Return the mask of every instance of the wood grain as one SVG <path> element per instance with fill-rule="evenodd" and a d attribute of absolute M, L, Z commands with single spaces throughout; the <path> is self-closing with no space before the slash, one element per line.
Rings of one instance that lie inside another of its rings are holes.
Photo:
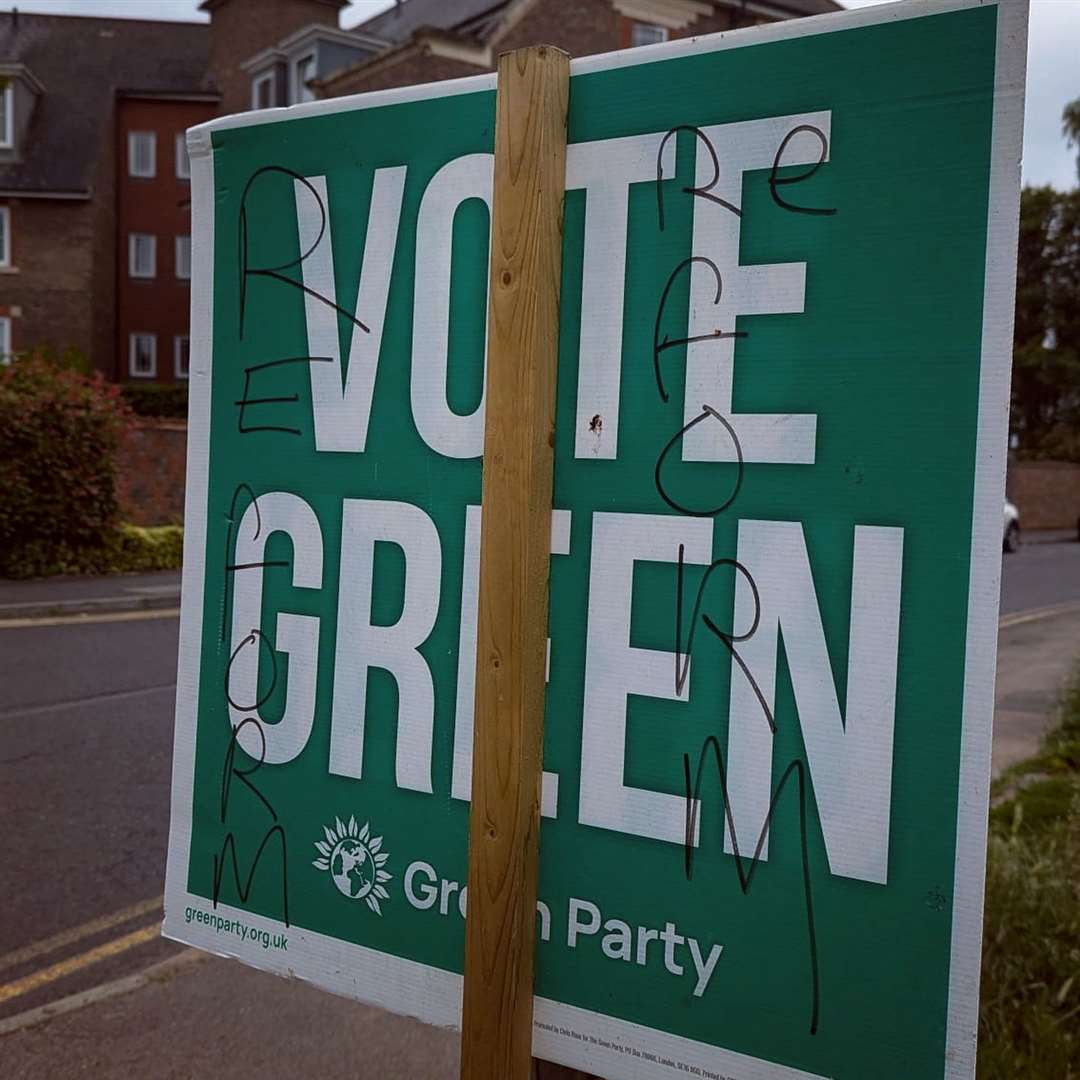
<path fill-rule="evenodd" d="M 535 46 L 499 57 L 491 243 L 490 292 L 477 651 L 476 696 L 462 1033 L 461 1077 L 470 1080 L 531 1080 L 531 1061 L 536 890 L 548 602 L 556 373 L 569 70 L 569 56 L 553 47 Z"/>

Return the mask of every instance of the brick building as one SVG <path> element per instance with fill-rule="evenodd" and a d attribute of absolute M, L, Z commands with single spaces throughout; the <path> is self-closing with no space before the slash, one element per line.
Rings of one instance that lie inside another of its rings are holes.
<path fill-rule="evenodd" d="M 128 266 L 116 256 L 122 169 L 116 150 L 121 100 L 126 93 L 141 92 L 166 99 L 191 94 L 202 95 L 196 109 L 200 120 L 215 114 L 217 95 L 207 93 L 207 28 L 190 24 L 32 15 L 12 11 L 0 13 L 0 75 L 6 78 L 0 111 L 5 121 L 0 140 L 0 277 L 0 351 L 6 356 L 43 345 L 60 354 L 73 349 L 111 376 L 122 374 L 117 353 L 118 282 Z"/>
<path fill-rule="evenodd" d="M 488 72 L 501 51 L 544 40 L 577 56 L 755 23 L 837 10 L 836 0 L 405 0 L 347 32 L 337 26 L 347 0 L 203 0 L 209 24 L 0 12 L 0 361 L 42 345 L 60 354 L 74 350 L 112 378 L 167 382 L 187 378 L 190 242 L 188 182 L 182 132 L 218 114 Z"/>
<path fill-rule="evenodd" d="M 539 42 L 553 44 L 576 57 L 784 19 L 842 10 L 836 0 L 405 0 L 357 27 L 355 31 L 390 44 L 375 55 L 359 57 L 353 63 L 316 78 L 318 96 L 330 97 L 470 75 L 493 70 L 499 53 Z"/>
<path fill-rule="evenodd" d="M 312 55 L 335 67 L 387 44 L 342 32 L 336 24 L 345 0 L 205 0 L 211 24 L 0 12 L 0 362 L 36 348 L 84 357 L 111 378 L 166 382 L 187 378 L 187 342 L 190 295 L 190 201 L 184 130 L 222 112 L 251 108 L 250 75 L 239 65 L 260 52 L 273 64 L 282 56 L 289 62 L 289 38 L 300 65 L 291 69 L 293 94 L 308 95 Z M 283 93 L 263 106 L 298 100 Z"/>
<path fill-rule="evenodd" d="M 117 267 L 115 301 L 116 314 L 115 377 L 167 381 L 187 378 L 191 251 L 189 168 L 185 137 L 186 129 L 217 115 L 218 94 L 160 93 L 141 90 L 119 92 L 116 104 L 116 237 Z"/>

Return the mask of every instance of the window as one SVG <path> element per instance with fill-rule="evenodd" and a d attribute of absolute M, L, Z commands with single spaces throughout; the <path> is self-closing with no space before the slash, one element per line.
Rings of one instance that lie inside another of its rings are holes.
<path fill-rule="evenodd" d="M 156 334 L 137 332 L 129 335 L 129 372 L 132 377 L 149 378 L 154 378 L 157 372 L 156 357 Z"/>
<path fill-rule="evenodd" d="M 156 274 L 156 237 L 150 234 L 132 233 L 129 236 L 129 275 L 134 278 L 154 278 Z"/>
<path fill-rule="evenodd" d="M 176 135 L 175 140 L 175 172 L 178 179 L 186 180 L 190 179 L 190 161 L 187 148 L 185 133 L 181 132 Z"/>
<path fill-rule="evenodd" d="M 271 71 L 260 75 L 252 80 L 252 93 L 251 108 L 256 109 L 272 108 L 277 105 L 275 90 L 275 73 Z"/>
<path fill-rule="evenodd" d="M 152 132 L 137 132 L 133 131 L 128 133 L 128 173 L 130 177 L 151 178 L 156 177 L 156 135 Z"/>
<path fill-rule="evenodd" d="M 11 148 L 14 144 L 13 88 L 10 82 L 0 90 L 0 148 Z"/>
<path fill-rule="evenodd" d="M 190 338 L 186 335 L 176 335 L 174 339 L 174 374 L 177 379 L 189 379 L 190 346 Z"/>
<path fill-rule="evenodd" d="M 308 84 L 316 76 L 316 63 L 314 54 L 310 54 L 296 61 L 295 70 L 295 86 L 294 101 L 299 102 L 307 102 L 315 99 L 314 91 Z"/>
<path fill-rule="evenodd" d="M 10 317 L 0 317 L 0 364 L 10 364 L 13 358 L 12 353 L 12 344 L 11 337 L 12 323 Z"/>
<path fill-rule="evenodd" d="M 11 222 L 10 207 L 0 207 L 0 268 L 10 268 L 12 264 L 11 245 Z"/>
<path fill-rule="evenodd" d="M 663 42 L 668 40 L 668 31 L 666 27 L 646 23 L 634 22 L 631 29 L 631 45 L 635 47 Z"/>
<path fill-rule="evenodd" d="M 191 236 L 177 236 L 175 240 L 175 274 L 177 279 L 184 280 L 189 280 L 191 275 Z"/>

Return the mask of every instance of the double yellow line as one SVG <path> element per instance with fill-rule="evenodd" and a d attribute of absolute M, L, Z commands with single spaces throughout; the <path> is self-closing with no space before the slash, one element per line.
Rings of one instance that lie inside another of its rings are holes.
<path fill-rule="evenodd" d="M 108 958 L 112 957 L 157 938 L 160 933 L 160 918 L 149 924 L 10 982 L 0 985 L 0 1005 L 26 994 Z M 162 896 L 134 904 L 108 915 L 102 916 L 11 952 L 0 957 L 0 972 L 26 963 L 151 913 L 162 911 Z"/>

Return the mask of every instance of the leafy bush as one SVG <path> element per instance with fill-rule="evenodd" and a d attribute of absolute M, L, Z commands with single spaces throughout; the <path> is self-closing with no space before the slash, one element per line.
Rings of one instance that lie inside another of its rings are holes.
<path fill-rule="evenodd" d="M 116 491 L 117 452 L 131 425 L 131 414 L 116 388 L 106 383 L 99 373 L 89 377 L 37 354 L 0 369 L 0 563 L 0 573 L 23 562 L 22 552 L 102 547 L 113 535 L 118 521 L 119 508 Z"/>
<path fill-rule="evenodd" d="M 188 413 L 188 388 L 186 383 L 132 383 L 123 384 L 121 392 L 135 414 L 144 417 L 186 420 Z"/>
<path fill-rule="evenodd" d="M 121 524 L 114 527 L 100 543 L 93 545 L 54 544 L 37 542 L 22 546 L 14 556 L 0 552 L 0 577 L 23 578 L 70 574 L 90 575 L 143 572 L 181 568 L 184 529 L 177 525 L 146 527 Z"/>

